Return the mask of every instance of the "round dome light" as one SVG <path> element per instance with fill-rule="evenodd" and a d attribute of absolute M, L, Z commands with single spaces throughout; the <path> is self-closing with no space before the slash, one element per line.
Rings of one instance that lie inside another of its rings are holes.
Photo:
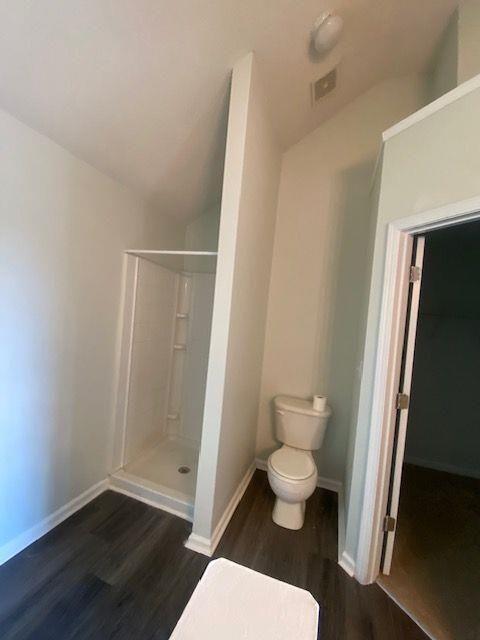
<path fill-rule="evenodd" d="M 340 15 L 335 15 L 329 12 L 324 12 L 315 22 L 312 36 L 314 46 L 317 52 L 321 54 L 328 52 L 336 45 L 340 38 L 343 27 L 343 19 Z"/>

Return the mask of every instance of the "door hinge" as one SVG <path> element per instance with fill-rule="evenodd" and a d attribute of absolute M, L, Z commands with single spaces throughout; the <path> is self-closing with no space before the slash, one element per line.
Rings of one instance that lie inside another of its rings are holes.
<path fill-rule="evenodd" d="M 408 409 L 409 405 L 409 396 L 406 394 L 402 393 L 398 393 L 396 397 L 396 409 L 401 410 Z"/>
<path fill-rule="evenodd" d="M 396 519 L 393 517 L 388 515 L 384 517 L 383 527 L 383 531 L 386 532 L 391 532 L 395 531 L 396 523 Z"/>
<path fill-rule="evenodd" d="M 410 266 L 409 278 L 409 282 L 412 283 L 419 281 L 421 277 L 421 268 L 418 266 L 412 265 L 414 266 Z"/>

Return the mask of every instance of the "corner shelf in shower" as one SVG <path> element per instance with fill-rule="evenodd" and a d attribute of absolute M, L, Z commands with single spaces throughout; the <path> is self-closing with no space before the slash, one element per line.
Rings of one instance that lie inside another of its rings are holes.
<path fill-rule="evenodd" d="M 181 272 L 210 273 L 215 273 L 216 269 L 217 252 L 203 251 L 171 250 L 154 250 L 132 249 L 126 251 L 127 254 L 142 258 L 150 261 L 170 270 Z"/>

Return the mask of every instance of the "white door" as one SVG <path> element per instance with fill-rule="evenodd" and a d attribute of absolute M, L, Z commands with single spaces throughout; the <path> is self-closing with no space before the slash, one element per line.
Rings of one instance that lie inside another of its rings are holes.
<path fill-rule="evenodd" d="M 408 417 L 408 410 L 411 388 L 414 354 L 423 261 L 425 240 L 423 236 L 418 236 L 415 241 L 409 286 L 407 315 L 400 376 L 399 393 L 397 397 L 397 410 L 394 443 L 392 457 L 392 467 L 387 508 L 385 520 L 385 533 L 381 569 L 382 573 L 389 575 L 391 566 L 395 537 L 395 532 L 398 510 Z"/>

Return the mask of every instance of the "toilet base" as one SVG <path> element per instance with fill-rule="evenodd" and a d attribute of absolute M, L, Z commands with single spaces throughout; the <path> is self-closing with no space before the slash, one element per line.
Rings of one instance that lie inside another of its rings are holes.
<path fill-rule="evenodd" d="M 302 528 L 304 523 L 306 503 L 305 501 L 293 503 L 287 502 L 277 497 L 275 503 L 272 514 L 273 521 L 278 525 L 291 530 L 298 530 Z"/>

